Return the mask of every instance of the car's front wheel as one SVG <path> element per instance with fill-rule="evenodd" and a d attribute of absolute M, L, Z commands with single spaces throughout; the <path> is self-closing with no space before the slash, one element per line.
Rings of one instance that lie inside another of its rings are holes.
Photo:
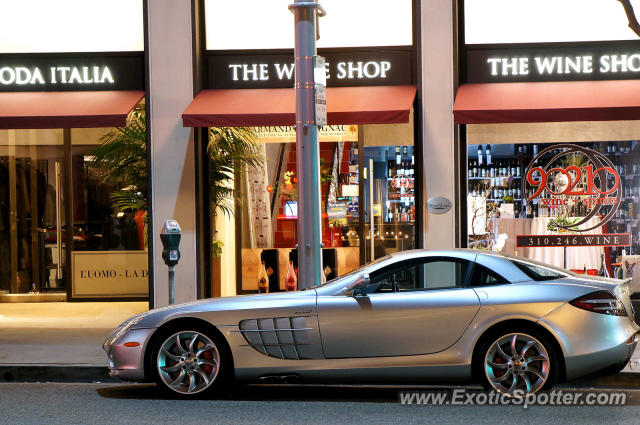
<path fill-rule="evenodd" d="M 483 370 L 478 372 L 486 387 L 510 396 L 521 396 L 538 392 L 542 389 L 549 389 L 555 381 L 558 369 L 558 364 L 555 352 L 552 345 L 547 341 L 545 337 L 534 332 L 502 332 L 486 340 L 479 353 L 477 366 L 481 365 Z"/>
<path fill-rule="evenodd" d="M 187 397 L 219 389 L 228 366 L 223 346 L 216 337 L 199 330 L 188 329 L 180 330 L 175 329 L 163 334 L 157 341 L 152 358 L 156 381 L 160 387 L 174 394 Z"/>

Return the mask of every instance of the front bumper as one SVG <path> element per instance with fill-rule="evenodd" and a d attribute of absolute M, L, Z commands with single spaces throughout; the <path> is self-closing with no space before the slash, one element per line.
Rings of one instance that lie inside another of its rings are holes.
<path fill-rule="evenodd" d="M 107 354 L 109 362 L 110 375 L 119 379 L 126 381 L 136 381 L 140 382 L 145 381 L 144 364 L 145 354 L 150 337 L 155 329 L 130 329 L 123 334 L 117 337 L 117 328 L 107 339 L 103 345 L 103 348 Z"/>

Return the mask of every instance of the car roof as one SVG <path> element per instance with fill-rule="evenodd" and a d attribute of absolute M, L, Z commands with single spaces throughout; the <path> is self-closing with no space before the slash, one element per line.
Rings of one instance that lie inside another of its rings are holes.
<path fill-rule="evenodd" d="M 473 261 L 494 271 L 512 283 L 531 280 L 526 274 L 512 263 L 512 260 L 517 260 L 529 263 L 534 263 L 549 268 L 553 267 L 531 260 L 527 258 L 510 255 L 497 251 L 463 248 L 452 248 L 454 249 L 440 250 L 418 249 L 392 253 L 388 257 L 392 262 L 404 259 L 418 258 L 426 256 L 433 257 L 441 256 L 458 258 Z"/>

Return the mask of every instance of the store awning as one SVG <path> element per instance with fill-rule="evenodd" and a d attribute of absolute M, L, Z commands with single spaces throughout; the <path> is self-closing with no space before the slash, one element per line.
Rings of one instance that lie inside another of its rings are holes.
<path fill-rule="evenodd" d="M 295 124 L 295 93 L 293 88 L 273 88 L 271 89 L 226 89 L 201 91 L 183 113 L 183 126 L 188 127 L 231 126 L 271 126 Z M 360 87 L 327 87 L 327 124 L 358 124 L 407 123 L 416 91 L 416 86 L 364 86 Z"/>
<path fill-rule="evenodd" d="M 465 124 L 516 123 L 548 122 L 581 121 L 640 120 L 640 80 L 610 80 L 608 81 L 581 81 L 470 84 L 461 85 L 458 89 L 453 109 L 455 124 Z"/>
<path fill-rule="evenodd" d="M 125 126 L 127 116 L 144 96 L 144 91 L 76 91 L 72 92 L 0 92 L 0 129 L 37 129 L 60 128 L 88 128 Z"/>

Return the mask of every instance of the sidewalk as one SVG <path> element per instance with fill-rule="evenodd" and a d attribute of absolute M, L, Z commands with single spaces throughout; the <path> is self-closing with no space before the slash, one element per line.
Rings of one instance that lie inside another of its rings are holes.
<path fill-rule="evenodd" d="M 86 302 L 79 303 L 57 302 L 45 302 L 41 303 L 0 303 L 0 372 L 0 380 L 17 379 L 23 374 L 40 375 L 45 378 L 56 371 L 63 376 L 72 372 L 83 374 L 101 372 L 101 376 L 107 376 L 107 358 L 102 348 L 102 344 L 111 331 L 129 317 L 148 309 L 148 302 Z"/>

